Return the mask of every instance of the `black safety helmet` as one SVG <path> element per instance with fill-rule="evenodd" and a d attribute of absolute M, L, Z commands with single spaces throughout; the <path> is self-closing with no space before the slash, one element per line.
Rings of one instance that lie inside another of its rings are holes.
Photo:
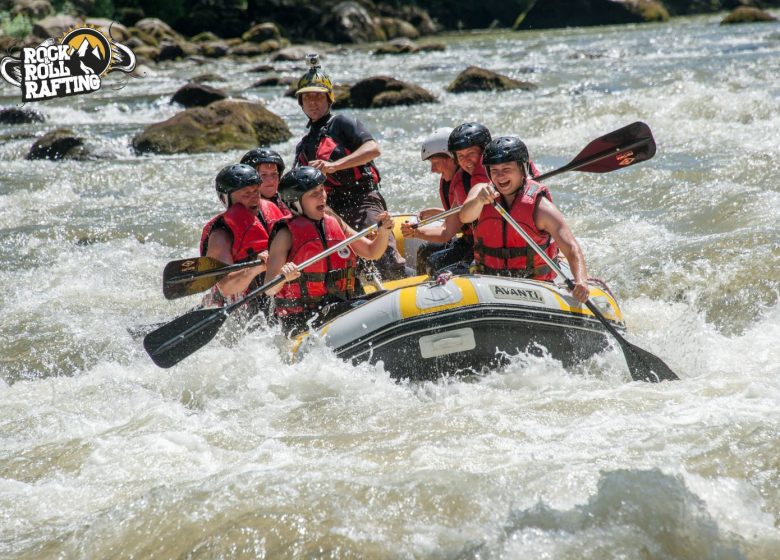
<path fill-rule="evenodd" d="M 529 153 L 525 143 L 516 136 L 503 136 L 494 139 L 487 145 L 483 153 L 483 163 L 491 180 L 491 165 L 514 162 L 524 171 L 524 184 L 531 175 L 529 171 Z"/>
<path fill-rule="evenodd" d="M 248 165 L 240 164 L 234 164 L 225 167 L 217 174 L 215 183 L 217 192 L 224 205 L 229 206 L 230 202 L 230 194 L 244 187 L 261 184 L 262 180 L 255 168 Z"/>
<path fill-rule="evenodd" d="M 239 163 L 251 166 L 255 168 L 262 163 L 276 164 L 279 175 L 281 176 L 285 168 L 284 162 L 281 156 L 276 151 L 266 148 L 256 148 L 246 153 Z"/>
<path fill-rule="evenodd" d="M 529 160 L 529 153 L 525 143 L 515 136 L 504 136 L 493 139 L 485 148 L 483 155 L 483 165 L 487 166 L 495 164 L 511 162 L 517 162 L 522 166 L 528 164 Z"/>
<path fill-rule="evenodd" d="M 456 127 L 451 133 L 448 140 L 448 148 L 450 152 L 454 152 L 468 148 L 472 146 L 478 146 L 484 150 L 486 146 L 491 140 L 490 132 L 484 125 L 474 122 L 467 122 Z"/>
<path fill-rule="evenodd" d="M 284 203 L 294 212 L 299 215 L 303 212 L 299 201 L 303 194 L 324 184 L 326 177 L 322 171 L 309 166 L 301 166 L 292 169 L 286 174 L 281 179 L 278 191 L 279 195 Z"/>

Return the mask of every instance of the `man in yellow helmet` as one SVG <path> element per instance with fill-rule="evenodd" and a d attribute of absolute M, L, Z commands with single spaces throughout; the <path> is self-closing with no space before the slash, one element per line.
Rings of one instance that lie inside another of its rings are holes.
<path fill-rule="evenodd" d="M 359 119 L 344 115 L 335 115 L 330 112 L 331 106 L 335 99 L 331 80 L 321 69 L 317 55 L 309 55 L 310 70 L 299 80 L 296 95 L 299 103 L 309 120 L 307 126 L 309 130 L 296 147 L 295 166 L 310 166 L 325 173 L 327 178 L 325 185 L 328 196 L 328 204 L 352 229 L 361 230 L 376 222 L 378 216 L 387 210 L 387 205 L 379 190 L 380 176 L 373 160 L 381 154 L 378 144 Z M 377 264 L 385 280 L 405 277 L 405 260 L 397 251 L 392 235 L 386 251 Z"/>

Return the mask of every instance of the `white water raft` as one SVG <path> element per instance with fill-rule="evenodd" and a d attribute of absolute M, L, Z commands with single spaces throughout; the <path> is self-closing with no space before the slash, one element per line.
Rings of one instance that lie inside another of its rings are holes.
<path fill-rule="evenodd" d="M 353 363 L 368 362 L 374 364 L 381 362 L 394 378 L 433 379 L 446 375 L 469 374 L 499 367 L 512 355 L 522 352 L 547 352 L 567 366 L 600 352 L 608 346 L 610 337 L 602 325 L 585 306 L 575 300 L 562 284 L 522 279 L 476 275 L 454 276 L 445 282 L 428 281 L 387 291 L 322 325 L 312 333 L 299 337 L 294 347 L 294 353 L 304 352 L 313 337 L 320 337 L 341 358 Z M 625 330 L 622 315 L 617 303 L 602 283 L 590 283 L 590 297 L 609 322 L 621 332 Z"/>

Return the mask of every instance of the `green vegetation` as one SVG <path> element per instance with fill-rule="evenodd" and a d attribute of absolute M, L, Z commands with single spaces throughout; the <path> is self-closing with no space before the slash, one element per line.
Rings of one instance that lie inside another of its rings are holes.
<path fill-rule="evenodd" d="M 29 34 L 32 29 L 32 23 L 26 15 L 19 14 L 12 18 L 10 12 L 6 11 L 2 11 L 0 14 L 0 35 L 8 36 L 21 39 Z"/>

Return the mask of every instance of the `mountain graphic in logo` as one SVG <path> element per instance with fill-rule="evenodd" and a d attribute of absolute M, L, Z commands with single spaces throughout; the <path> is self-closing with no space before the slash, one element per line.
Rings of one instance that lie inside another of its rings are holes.
<path fill-rule="evenodd" d="M 90 28 L 80 28 L 66 35 L 62 43 L 70 47 L 69 52 L 71 60 L 68 65 L 75 74 L 95 74 L 102 76 L 108 69 L 111 63 L 111 48 L 106 38 L 99 32 Z"/>
<path fill-rule="evenodd" d="M 23 102 L 45 100 L 95 92 L 101 88 L 101 78 L 111 71 L 117 70 L 129 74 L 135 69 L 136 61 L 134 53 L 126 46 L 110 38 L 95 27 L 87 25 L 66 31 L 59 43 L 53 38 L 47 38 L 37 46 L 22 47 L 19 56 L 5 56 L 0 59 L 0 76 L 9 83 L 21 89 Z"/>

